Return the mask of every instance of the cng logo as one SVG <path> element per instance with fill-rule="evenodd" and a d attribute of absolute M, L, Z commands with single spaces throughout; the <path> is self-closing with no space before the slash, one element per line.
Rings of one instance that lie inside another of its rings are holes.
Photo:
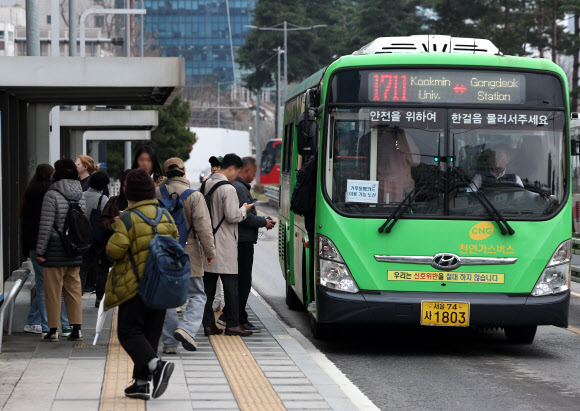
<path fill-rule="evenodd" d="M 491 236 L 494 231 L 494 225 L 490 222 L 482 222 L 477 224 L 470 228 L 469 235 L 472 240 L 483 240 Z"/>

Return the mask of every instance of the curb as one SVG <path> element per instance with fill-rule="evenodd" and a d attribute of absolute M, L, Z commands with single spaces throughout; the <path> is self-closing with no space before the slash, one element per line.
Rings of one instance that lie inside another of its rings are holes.
<path fill-rule="evenodd" d="M 310 376 L 315 377 L 321 373 L 326 374 L 343 395 L 339 396 L 328 396 L 319 390 L 326 402 L 335 410 L 379 410 L 365 394 L 357 387 L 321 352 L 303 335 L 295 328 L 288 327 L 268 303 L 252 287 L 252 293 L 256 300 L 250 299 L 248 303 L 254 312 L 264 324 L 274 325 L 273 329 L 267 328 L 290 357 L 309 379 L 316 389 L 321 384 L 316 384 Z M 304 354 L 310 361 L 315 363 L 316 367 L 308 366 L 309 369 L 304 368 Z M 253 306 L 256 302 L 265 308 Z M 292 345 L 293 339 L 298 347 Z M 278 330 L 283 331 L 281 334 Z"/>

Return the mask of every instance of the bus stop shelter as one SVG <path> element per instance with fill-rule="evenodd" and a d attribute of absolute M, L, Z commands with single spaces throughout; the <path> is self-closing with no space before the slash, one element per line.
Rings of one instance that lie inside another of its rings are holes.
<path fill-rule="evenodd" d="M 87 143 L 92 142 L 96 146 L 99 141 L 115 141 L 150 140 L 152 131 L 158 127 L 158 112 L 154 110 L 92 110 L 90 111 L 60 111 L 60 127 L 61 149 L 64 156 L 72 158 L 81 154 L 87 155 L 88 150 Z M 92 157 L 98 162 L 103 162 L 99 157 L 97 147 L 92 147 L 91 152 Z"/>
<path fill-rule="evenodd" d="M 19 231 L 18 211 L 19 203 L 31 174 L 39 163 L 53 163 L 64 154 L 60 138 L 51 138 L 52 123 L 50 113 L 53 107 L 63 105 L 100 105 L 117 106 L 140 105 L 168 105 L 184 88 L 184 63 L 182 58 L 134 58 L 116 57 L 104 58 L 82 57 L 12 57 L 0 59 L 0 176 L 0 212 L 2 216 L 0 223 L 0 265 L 3 270 L 3 280 L 14 270 L 18 268 L 23 258 L 20 251 L 21 235 Z M 3 291 L 0 287 L 0 301 L 3 297 Z"/>

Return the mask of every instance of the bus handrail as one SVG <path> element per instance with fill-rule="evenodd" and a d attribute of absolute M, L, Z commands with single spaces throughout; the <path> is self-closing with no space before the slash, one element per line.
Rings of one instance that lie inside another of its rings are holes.
<path fill-rule="evenodd" d="M 17 296 L 26 282 L 31 272 L 30 268 L 20 268 L 14 271 L 10 279 L 14 280 L 14 284 L 10 291 L 10 292 L 0 308 L 0 354 L 2 351 L 2 346 L 4 327 L 4 317 L 5 313 L 9 308 L 8 327 L 8 335 L 12 335 L 12 324 L 15 300 Z"/>

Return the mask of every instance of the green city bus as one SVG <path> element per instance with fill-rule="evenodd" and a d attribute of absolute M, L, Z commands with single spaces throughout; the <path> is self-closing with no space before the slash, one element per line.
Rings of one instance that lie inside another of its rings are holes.
<path fill-rule="evenodd" d="M 285 103 L 280 190 L 279 258 L 286 281 L 286 302 L 291 309 L 306 309 L 311 318 L 312 331 L 317 338 L 328 336 L 335 325 L 370 324 L 414 324 L 426 326 L 502 327 L 509 341 L 531 344 L 539 324 L 567 327 L 570 290 L 571 231 L 570 118 L 567 81 L 564 71 L 550 60 L 504 56 L 489 40 L 431 36 L 381 37 L 351 55 L 343 56 L 290 91 Z M 317 164 L 315 211 L 302 216 L 291 211 L 291 199 L 298 171 L 313 155 Z"/>

